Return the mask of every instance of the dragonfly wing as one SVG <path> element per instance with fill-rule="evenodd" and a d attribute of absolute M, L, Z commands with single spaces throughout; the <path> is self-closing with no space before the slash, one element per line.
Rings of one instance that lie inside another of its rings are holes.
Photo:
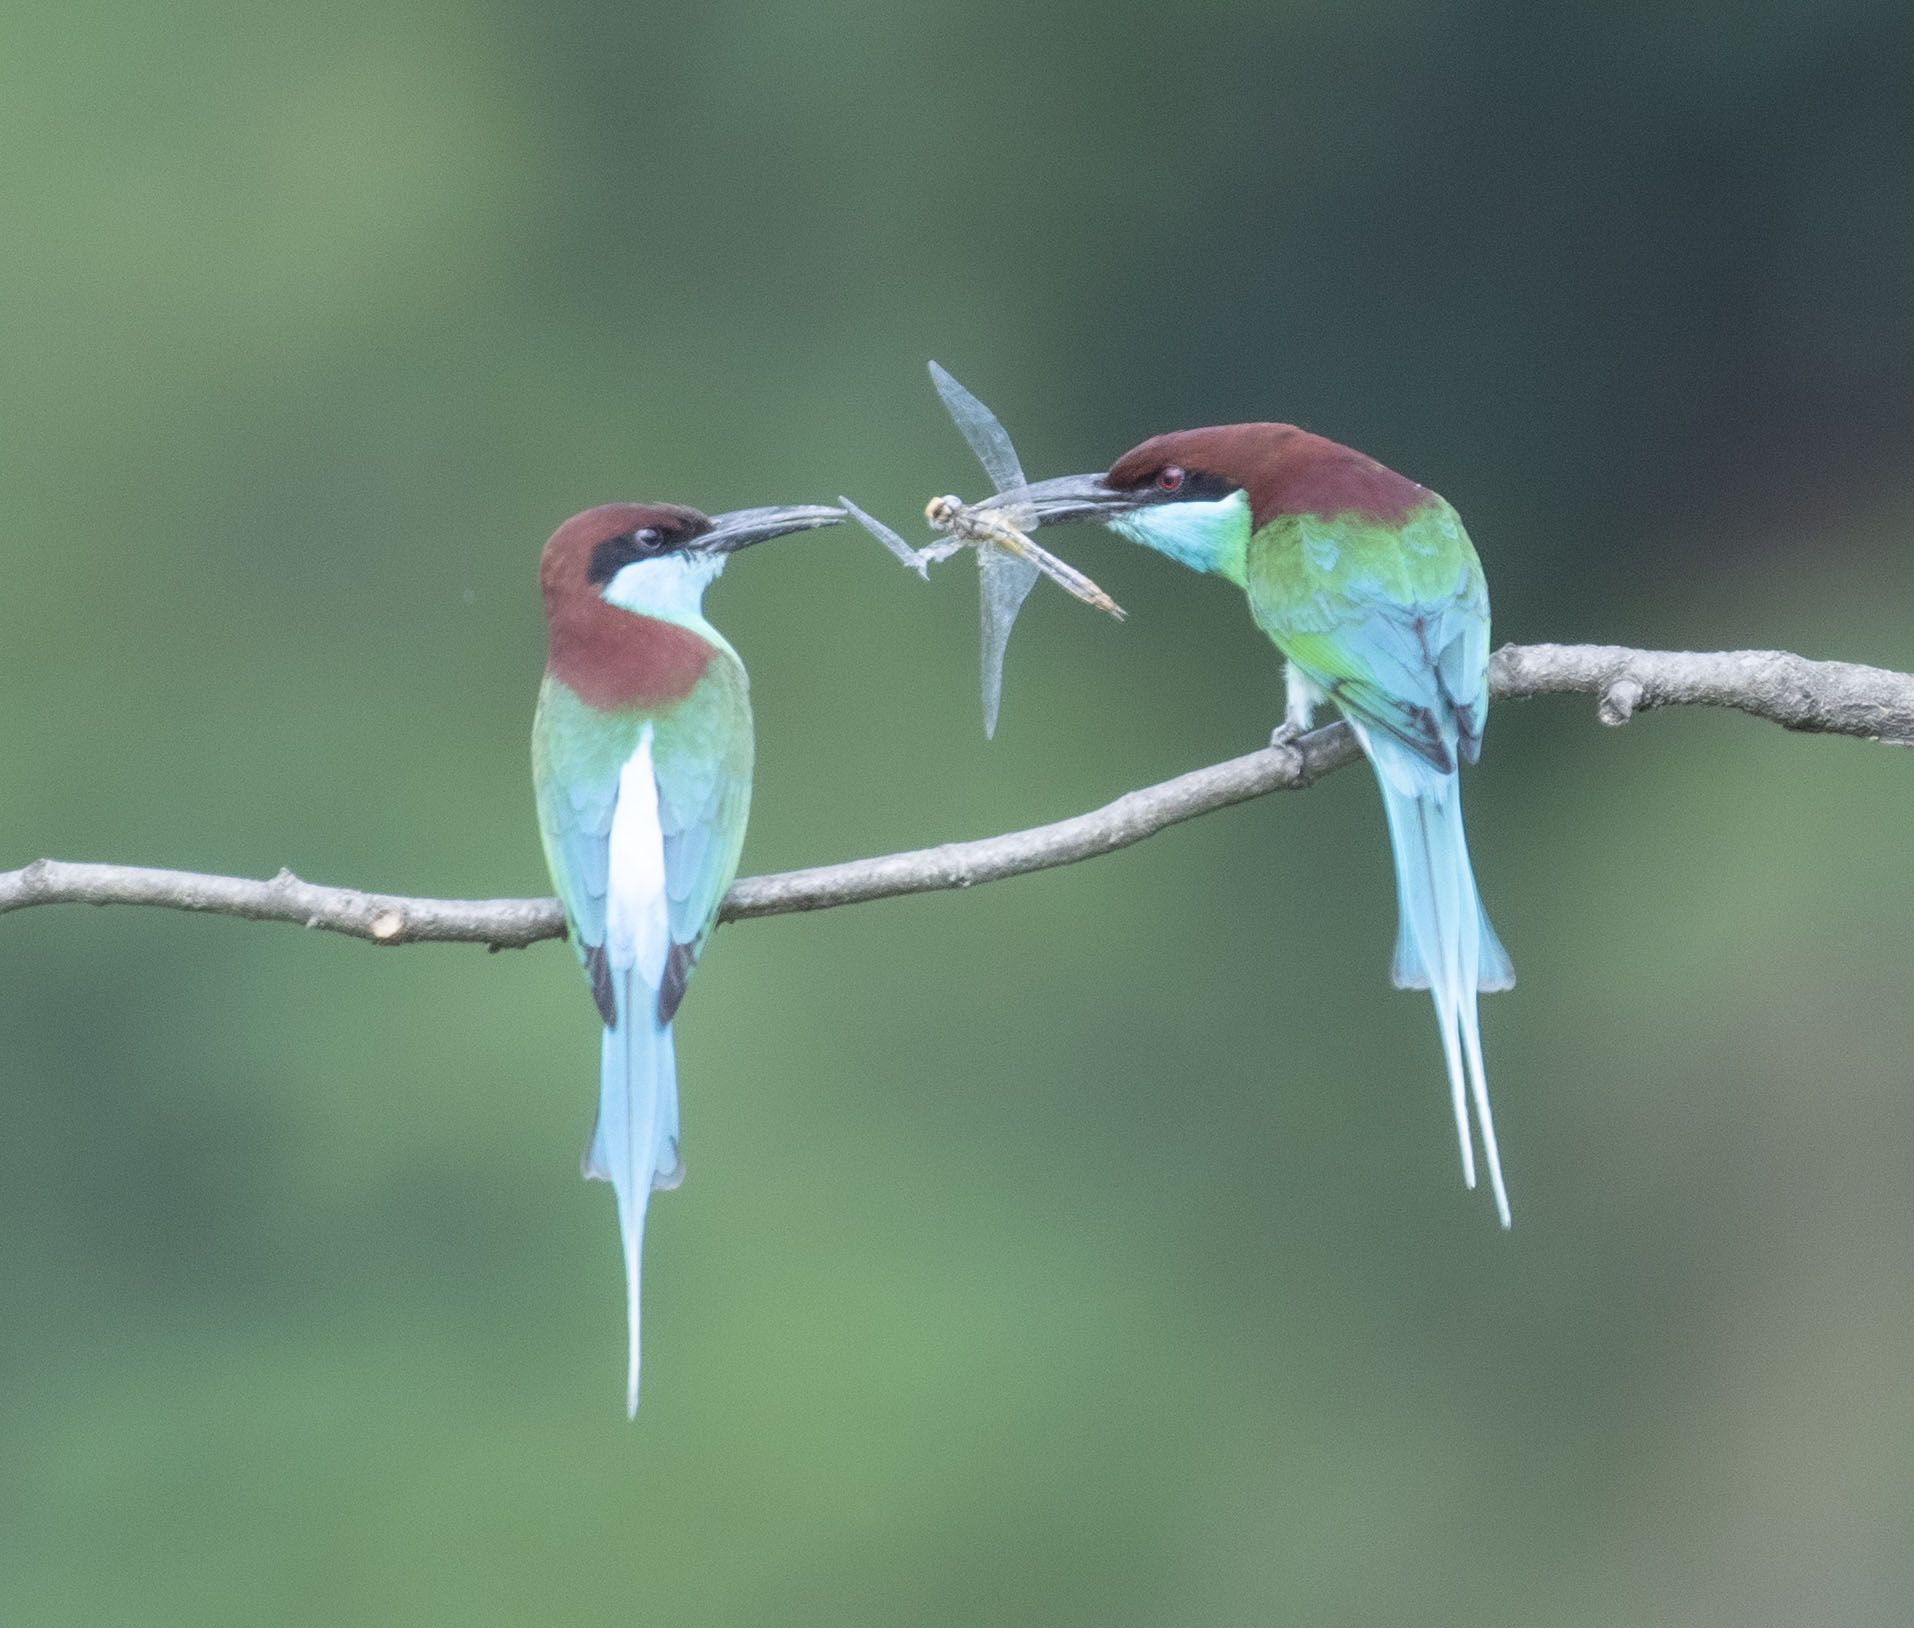
<path fill-rule="evenodd" d="M 935 361 L 930 361 L 929 371 L 934 385 L 952 419 L 999 492 L 1014 490 L 1027 484 L 1010 436 L 992 411 Z"/>
<path fill-rule="evenodd" d="M 889 526 L 863 510 L 846 497 L 839 497 L 839 503 L 854 519 L 907 567 L 923 577 L 928 578 L 927 564 L 917 551 Z"/>
<path fill-rule="evenodd" d="M 1027 503 L 1016 503 L 1006 505 L 995 511 L 1009 526 L 1025 534 L 1033 533 L 1040 524 L 1035 506 Z"/>
<path fill-rule="evenodd" d="M 1020 608 L 1040 575 L 1038 567 L 995 544 L 979 541 L 977 552 L 980 577 L 981 623 L 981 690 L 986 737 L 994 736 L 1001 700 L 1003 666 L 1008 639 Z M 993 412 L 934 360 L 928 364 L 932 382 L 952 419 L 998 491 L 1012 490 L 1028 484 L 1010 437 Z"/>
<path fill-rule="evenodd" d="M 1001 699 L 1004 659 L 1008 638 L 1020 608 L 1040 575 L 1039 567 L 992 543 L 982 543 L 977 547 L 982 618 L 981 685 L 986 738 L 994 736 Z"/>

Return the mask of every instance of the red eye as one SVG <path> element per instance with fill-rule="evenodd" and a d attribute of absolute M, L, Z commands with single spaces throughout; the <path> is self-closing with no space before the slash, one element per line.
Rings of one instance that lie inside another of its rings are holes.
<path fill-rule="evenodd" d="M 1160 490 L 1166 493 L 1174 493 L 1184 484 L 1185 472 L 1181 467 L 1172 465 L 1164 468 L 1156 475 L 1154 484 Z"/>

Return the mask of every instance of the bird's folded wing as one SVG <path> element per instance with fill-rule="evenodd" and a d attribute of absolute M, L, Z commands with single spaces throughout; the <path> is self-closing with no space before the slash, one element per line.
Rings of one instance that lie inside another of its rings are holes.
<path fill-rule="evenodd" d="M 641 722 L 596 713 L 548 680 L 534 730 L 534 782 L 541 834 L 551 876 L 566 914 L 571 945 L 591 977 L 594 998 L 607 1025 L 615 1021 L 605 955 L 610 874 L 610 846 L 622 771 L 635 747 Z"/>
<path fill-rule="evenodd" d="M 617 1020 L 605 958 L 610 836 L 617 796 L 616 774 L 569 783 L 551 774 L 539 776 L 536 787 L 541 833 L 550 872 L 566 915 L 569 939 L 591 979 L 593 997 L 602 1019 L 608 1026 Z"/>
<path fill-rule="evenodd" d="M 1317 682 L 1348 715 L 1397 739 L 1443 773 L 1455 768 L 1457 748 L 1472 759 L 1486 709 L 1487 595 L 1472 553 L 1447 507 L 1394 533 L 1347 529 L 1334 522 L 1298 525 L 1293 545 L 1318 568 L 1305 574 L 1276 570 L 1264 576 L 1251 567 L 1251 608 L 1285 654 Z"/>
<path fill-rule="evenodd" d="M 660 992 L 659 1016 L 669 1021 L 682 997 L 687 979 L 738 868 L 749 806 L 753 746 L 739 676 L 737 696 L 713 695 L 704 707 L 688 710 L 660 732 L 653 755 L 659 821 L 662 838 L 671 957 Z"/>
<path fill-rule="evenodd" d="M 1437 679 L 1435 662 L 1411 654 L 1417 636 L 1405 615 L 1401 621 L 1392 606 L 1348 622 L 1331 631 L 1287 636 L 1281 641 L 1284 652 L 1312 678 L 1347 715 L 1400 741 L 1432 766 L 1445 772 L 1454 768 L 1455 726 Z"/>

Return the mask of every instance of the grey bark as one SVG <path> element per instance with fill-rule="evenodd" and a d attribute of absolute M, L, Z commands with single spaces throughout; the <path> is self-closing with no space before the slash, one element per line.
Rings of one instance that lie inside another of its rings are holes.
<path fill-rule="evenodd" d="M 1098 809 L 1041 826 L 984 838 L 785 873 L 740 879 L 725 898 L 720 919 L 735 921 L 980 884 L 1113 852 L 1177 823 L 1279 790 L 1300 790 L 1361 756 L 1347 725 L 1338 724 L 1126 794 Z M 1642 711 L 1679 704 L 1730 708 L 1803 732 L 1835 734 L 1902 745 L 1914 744 L 1914 675 L 1847 663 L 1813 661 L 1783 651 L 1661 652 L 1605 646 L 1509 645 L 1494 653 L 1490 670 L 1491 694 L 1501 701 L 1567 692 L 1594 695 L 1602 722 L 1620 726 Z M 0 913 L 55 903 L 146 905 L 301 925 L 382 943 L 465 942 L 512 949 L 564 934 L 563 914 L 555 899 L 444 900 L 375 893 L 310 883 L 286 871 L 264 880 L 127 866 L 42 859 L 0 876 Z"/>

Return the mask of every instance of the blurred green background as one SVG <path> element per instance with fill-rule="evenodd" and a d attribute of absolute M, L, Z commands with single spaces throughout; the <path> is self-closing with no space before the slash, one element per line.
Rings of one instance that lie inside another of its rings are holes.
<path fill-rule="evenodd" d="M 1524 981 L 1484 1010 L 1517 1229 L 1461 1187 L 1430 1009 L 1386 987 L 1393 909 L 1379 805 L 1364 772 L 1199 821 L 1116 857 L 978 891 L 725 929 L 681 1022 L 690 1181 L 656 1205 L 648 1248 L 646 1410 L 623 1424 L 621 1298 L 610 1196 L 575 1175 L 595 1092 L 593 1012 L 565 951 L 403 950 L 167 913 L 37 910 L 0 922 L 0 1615 L 5 1623 L 1904 1624 L 1914 1615 L 1914 759 L 1696 712 L 1601 731 L 1586 700 L 1501 708 L 1469 795 L 1481 883 Z M 1489 566 L 1500 638 L 1784 648 L 1914 668 L 1914 18 L 1890 3 L 956 5 L 38 4 L 0 12 L 1 864 L 49 853 L 470 895 L 544 892 L 525 753 L 542 643 L 534 560 L 559 518 L 613 497 L 731 506 L 852 495 L 896 520 L 979 478 L 923 378 L 934 355 L 999 409 L 1037 474 L 1097 467 L 1148 432 L 1245 417 L 1290 417 L 1377 454 L 1455 501 Z M 855 533 L 751 554 L 710 600 L 755 677 L 761 760 L 747 871 L 844 858 L 1040 822 L 1258 743 L 1280 713 L 1279 666 L 1229 591 L 1092 532 L 1055 534 L 1133 613 L 1121 629 L 1043 589 L 1018 630 L 999 740 L 979 737 L 972 572 L 915 583 Z"/>

